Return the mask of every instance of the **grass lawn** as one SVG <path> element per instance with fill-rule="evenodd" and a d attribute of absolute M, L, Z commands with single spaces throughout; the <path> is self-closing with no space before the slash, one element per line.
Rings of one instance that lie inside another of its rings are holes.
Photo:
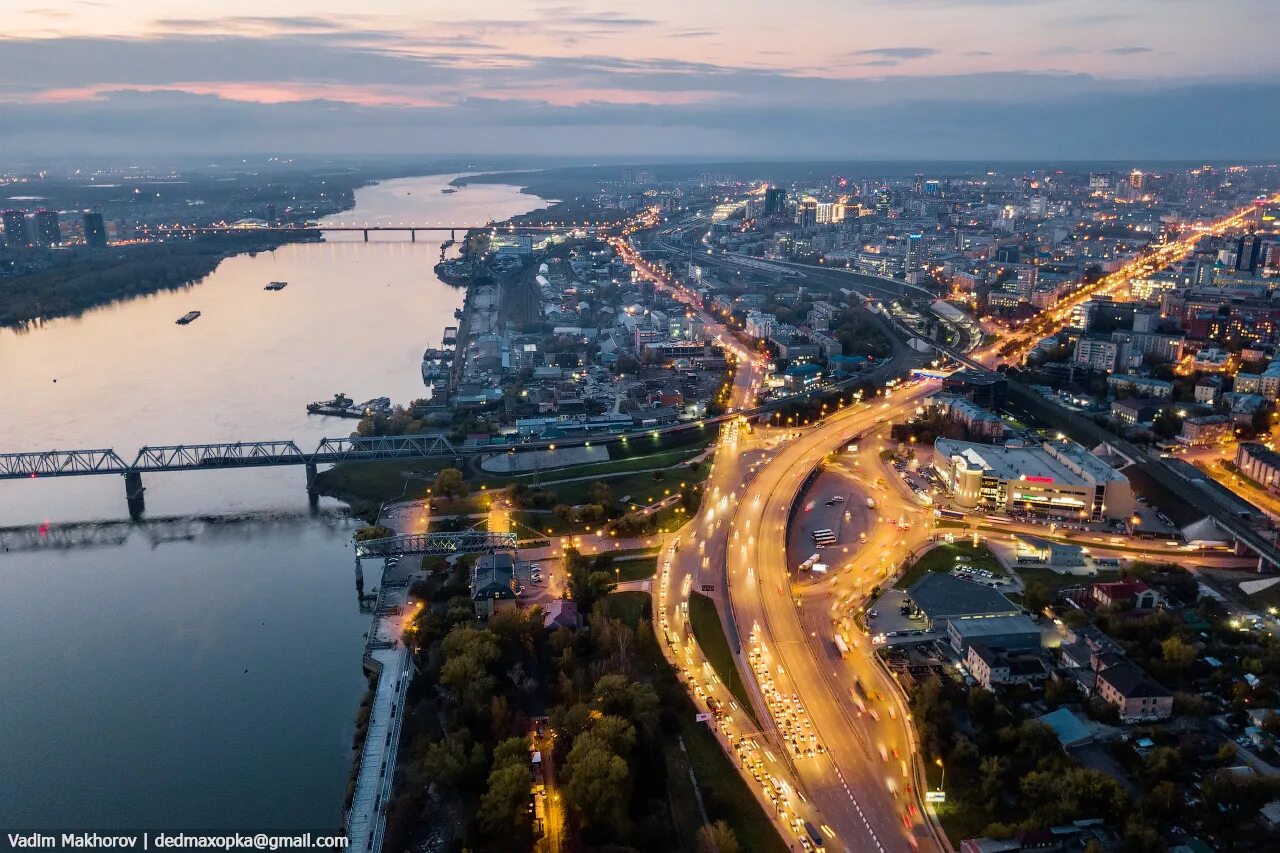
<path fill-rule="evenodd" d="M 752 853 L 781 853 L 788 848 L 731 761 L 724 753 L 711 731 L 703 724 L 694 721 L 694 708 L 690 702 L 688 712 L 679 715 L 688 761 L 698 782 L 704 800 L 720 804 L 742 850 Z M 709 805 L 709 810 L 716 811 Z"/>
<path fill-rule="evenodd" d="M 910 567 L 894 585 L 897 589 L 905 589 L 930 572 L 950 572 L 955 565 L 957 557 L 968 557 L 968 566 L 989 570 L 999 575 L 1004 575 L 1005 571 L 987 547 L 981 544 L 975 548 L 971 542 L 957 542 L 951 544 L 945 543 L 940 544 L 928 551 Z"/>
<path fill-rule="evenodd" d="M 1096 582 L 1098 578 L 1083 576 L 1078 576 L 1058 573 L 1046 568 L 1038 567 L 1017 566 L 1015 571 L 1025 584 L 1037 583 L 1043 585 L 1049 592 L 1051 596 L 1056 595 L 1057 591 L 1065 588 L 1081 586 Z"/>
<path fill-rule="evenodd" d="M 624 473 L 617 475 L 606 475 L 583 481 L 546 486 L 556 492 L 560 502 L 573 505 L 586 503 L 589 489 L 594 483 L 603 481 L 608 484 L 616 501 L 629 496 L 628 504 L 646 505 L 679 490 L 681 484 L 699 483 L 705 480 L 709 473 L 709 465 L 702 464 L 696 472 L 689 469 L 686 463 L 662 469 L 662 480 L 654 479 L 655 471 Z"/>
<path fill-rule="evenodd" d="M 634 629 L 649 612 L 650 604 L 650 594 L 643 592 L 634 592 L 619 592 L 608 595 L 604 600 L 606 604 L 609 616 L 620 620 Z"/>
<path fill-rule="evenodd" d="M 655 573 L 658 560 L 656 556 L 620 561 L 615 560 L 613 567 L 618 570 L 617 576 L 620 581 L 633 581 L 651 578 Z"/>
<path fill-rule="evenodd" d="M 585 477 L 617 475 L 652 468 L 674 468 L 685 464 L 704 450 L 704 445 L 682 447 L 644 455 L 610 459 L 606 462 L 595 462 L 555 469 L 544 468 L 536 472 L 540 486 L 554 488 L 557 481 L 569 480 Z M 522 482 L 532 487 L 535 476 L 534 471 L 523 474 L 496 475 L 484 478 L 482 482 L 493 488 Z"/>
<path fill-rule="evenodd" d="M 713 732 L 706 725 L 695 721 L 696 708 L 686 689 L 678 683 L 676 672 L 657 650 L 656 646 L 651 646 L 653 653 L 649 663 L 656 668 L 659 692 L 666 697 L 663 702 L 674 711 L 679 723 L 679 735 L 685 745 L 683 751 L 673 734 L 664 745 L 667 773 L 668 795 L 673 805 L 673 818 L 687 848 L 692 850 L 701 820 L 689 775 L 691 770 L 711 820 L 724 819 L 730 826 L 743 853 L 783 853 L 789 849 L 731 760 L 723 751 Z M 611 614 L 634 625 L 649 604 L 650 596 L 646 593 L 613 593 L 606 598 Z M 711 613 L 716 632 L 724 641 L 713 607 Z"/>
<path fill-rule="evenodd" d="M 402 493 L 406 499 L 423 498 L 440 470 L 453 465 L 453 460 L 434 458 L 342 463 L 318 473 L 317 486 L 322 492 L 353 497 L 376 504 L 385 500 L 397 499 Z"/>
<path fill-rule="evenodd" d="M 727 685 L 740 706 L 759 725 L 745 687 L 739 674 L 713 601 L 707 596 L 694 592 L 689 596 L 689 621 L 698 643 L 719 678 Z"/>

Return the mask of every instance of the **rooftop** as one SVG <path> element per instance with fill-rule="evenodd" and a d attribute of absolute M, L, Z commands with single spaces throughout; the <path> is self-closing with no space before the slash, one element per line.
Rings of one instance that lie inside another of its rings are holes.
<path fill-rule="evenodd" d="M 1023 480 L 1040 477 L 1042 482 L 1056 482 L 1070 485 L 1091 486 L 1099 482 L 1122 481 L 1126 478 L 1083 447 L 1068 441 L 1046 442 L 1043 446 L 1020 447 L 996 446 L 940 438 L 935 441 L 935 450 L 947 458 L 961 457 L 967 466 L 990 472 L 992 476 L 1006 480 Z"/>
<path fill-rule="evenodd" d="M 1001 615 L 978 619 L 962 619 L 950 623 L 954 632 L 961 637 L 973 639 L 1019 633 L 1039 633 L 1039 629 L 1029 616 L 1021 614 L 1014 615 Z"/>
<path fill-rule="evenodd" d="M 1020 613 L 1020 609 L 1007 598 L 996 590 L 960 579 L 947 573 L 929 573 L 910 587 L 907 593 L 916 606 L 931 619 L 977 616 L 1012 616 Z"/>

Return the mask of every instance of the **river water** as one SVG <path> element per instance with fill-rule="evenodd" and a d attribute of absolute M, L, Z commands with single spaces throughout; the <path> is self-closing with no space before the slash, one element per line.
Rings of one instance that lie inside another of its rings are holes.
<path fill-rule="evenodd" d="M 364 688 L 359 656 L 369 617 L 357 610 L 349 523 L 332 500 L 310 509 L 301 467 L 145 475 L 147 521 L 130 525 L 120 476 L 0 481 L 0 528 L 49 524 L 52 533 L 8 532 L 0 567 L 0 823 L 8 828 L 332 828 L 338 825 L 357 703 Z M 444 234 L 409 242 L 408 234 L 330 234 L 325 243 L 287 245 L 271 253 L 229 258 L 199 285 L 118 303 L 21 332 L 0 329 L 0 452 L 74 448 L 113 448 L 128 462 L 141 445 L 289 439 L 310 451 L 322 437 L 347 435 L 355 422 L 307 415 L 305 405 L 342 391 L 358 400 L 384 395 L 402 403 L 426 395 L 420 372 L 422 350 L 438 345 L 464 295 L 432 273 Z M 526 212 L 543 203 L 508 186 L 476 184 L 444 194 L 450 175 L 392 181 L 357 191 L 355 208 L 330 222 L 477 224 Z M 186 327 L 173 321 L 191 309 L 203 315 Z M 273 279 L 290 283 L 279 293 L 262 290 Z"/>

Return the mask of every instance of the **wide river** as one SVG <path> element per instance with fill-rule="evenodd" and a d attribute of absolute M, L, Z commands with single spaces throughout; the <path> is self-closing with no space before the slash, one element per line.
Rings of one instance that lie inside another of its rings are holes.
<path fill-rule="evenodd" d="M 365 684 L 359 659 L 369 617 L 359 611 L 349 542 L 352 526 L 330 500 L 310 509 L 301 468 L 146 475 L 146 518 L 129 524 L 122 479 L 113 475 L 0 482 L 0 529 L 35 525 L 36 531 L 0 532 L 0 827 L 7 829 L 332 829 L 339 826 L 357 705 Z M 344 392 L 358 400 L 385 395 L 402 404 L 426 394 L 420 371 L 422 350 L 438 344 L 464 294 L 434 277 L 442 237 L 332 234 L 325 243 L 288 245 L 272 253 L 229 258 L 199 285 L 114 304 L 23 332 L 0 331 L 0 452 L 77 448 L 114 448 L 128 462 L 142 445 L 289 439 L 311 450 L 321 437 L 347 435 L 355 422 L 307 415 L 305 404 Z M 525 212 L 545 204 L 508 186 L 474 185 L 443 194 L 451 175 L 391 181 L 357 191 L 355 208 L 331 222 L 476 224 Z M 191 309 L 203 314 L 183 327 L 173 321 Z M 262 290 L 274 279 L 289 282 L 279 293 Z"/>

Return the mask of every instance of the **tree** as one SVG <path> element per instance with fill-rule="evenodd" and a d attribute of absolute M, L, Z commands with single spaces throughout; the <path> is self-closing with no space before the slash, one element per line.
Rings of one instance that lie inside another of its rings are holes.
<path fill-rule="evenodd" d="M 456 468 L 445 468 L 438 473 L 433 485 L 434 493 L 447 497 L 458 497 L 467 495 L 467 486 L 462 471 Z"/>
<path fill-rule="evenodd" d="M 568 779 L 564 789 L 566 800 L 584 827 L 619 827 L 624 816 L 622 807 L 626 800 L 629 775 L 627 762 L 613 752 L 605 742 L 587 731 L 576 739 L 565 764 L 564 775 Z"/>
<path fill-rule="evenodd" d="M 393 530 L 381 525 L 371 525 L 360 528 L 354 535 L 355 542 L 362 542 L 370 540 L 390 537 L 395 535 Z"/>
<path fill-rule="evenodd" d="M 530 787 L 529 770 L 522 764 L 510 764 L 496 768 L 489 774 L 488 787 L 480 801 L 477 815 L 483 832 L 491 839 L 501 843 L 504 849 L 527 849 L 520 841 L 527 836 L 529 829 L 529 808 Z"/>
<path fill-rule="evenodd" d="M 735 835 L 727 823 L 722 820 L 718 820 L 713 823 L 701 827 L 697 834 L 697 853 L 738 853 L 740 848 Z"/>
<path fill-rule="evenodd" d="M 1027 584 L 1024 590 L 1023 603 L 1025 609 L 1034 614 L 1040 614 L 1051 602 L 1049 592 L 1044 584 L 1034 581 Z"/>
<path fill-rule="evenodd" d="M 448 732 L 445 738 L 429 746 L 422 757 L 421 768 L 427 780 L 435 782 L 446 788 L 467 790 L 477 788 L 482 780 L 486 763 L 483 744 L 472 742 L 471 734 L 465 729 Z"/>
<path fill-rule="evenodd" d="M 587 494 L 587 502 L 590 504 L 596 504 L 607 507 L 613 504 L 614 500 L 613 490 L 606 481 L 597 480 L 588 487 Z"/>
<path fill-rule="evenodd" d="M 1193 644 L 1186 642 L 1176 635 L 1172 635 L 1161 643 L 1161 651 L 1163 660 L 1176 669 L 1185 669 L 1193 663 L 1197 656 L 1197 647 Z"/>

